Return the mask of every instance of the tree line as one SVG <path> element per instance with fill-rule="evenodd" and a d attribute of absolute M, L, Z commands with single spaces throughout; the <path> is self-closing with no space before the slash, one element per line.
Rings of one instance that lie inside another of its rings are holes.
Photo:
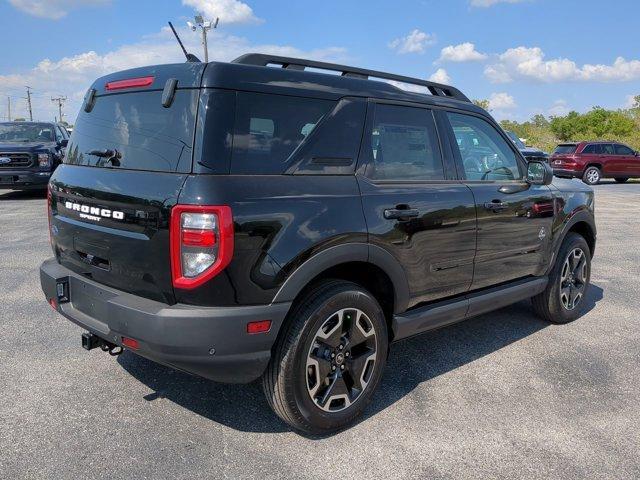
<path fill-rule="evenodd" d="M 540 114 L 536 115 L 529 120 L 521 123 L 513 120 L 504 120 L 500 123 L 504 129 L 513 131 L 521 138 L 525 138 L 528 144 L 542 149 L 549 152 L 553 151 L 556 145 L 563 142 L 593 141 L 598 140 L 617 141 L 627 144 L 636 150 L 640 150 L 640 95 L 634 97 L 631 107 L 626 109 L 610 110 L 597 106 L 590 111 L 585 113 L 571 111 L 567 115 L 546 117 Z M 475 104 L 489 110 L 489 102 L 485 100 L 474 100 Z"/>

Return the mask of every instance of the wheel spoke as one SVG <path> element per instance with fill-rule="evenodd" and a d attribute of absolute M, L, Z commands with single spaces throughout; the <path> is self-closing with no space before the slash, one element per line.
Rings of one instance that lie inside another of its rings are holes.
<path fill-rule="evenodd" d="M 339 345 L 343 334 L 343 311 L 338 312 L 328 319 L 318 333 L 317 338 L 324 344 L 334 348 Z"/>
<path fill-rule="evenodd" d="M 345 382 L 341 375 L 335 374 L 331 379 L 330 384 L 323 393 L 322 397 L 318 399 L 318 404 L 328 410 L 331 410 L 331 402 L 338 399 L 344 399 L 346 407 L 351 403 L 351 398 Z"/>
<path fill-rule="evenodd" d="M 359 391 L 363 391 L 367 384 L 370 376 L 365 377 L 365 373 L 369 373 L 366 368 L 370 363 L 375 362 L 375 352 L 368 350 L 358 355 L 351 358 L 349 368 L 349 374 L 353 383 L 353 388 Z"/>

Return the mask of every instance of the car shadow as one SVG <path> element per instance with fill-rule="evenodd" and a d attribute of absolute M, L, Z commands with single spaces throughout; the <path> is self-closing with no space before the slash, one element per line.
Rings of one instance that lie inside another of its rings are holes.
<path fill-rule="evenodd" d="M 4 193 L 0 190 L 0 200 L 20 200 L 39 199 L 43 199 L 47 197 L 47 189 L 39 189 L 37 190 L 9 190 Z"/>
<path fill-rule="evenodd" d="M 533 314 L 529 300 L 456 324 L 393 344 L 387 363 L 386 372 L 395 371 L 403 374 L 393 375 L 385 374 L 372 402 L 358 422 L 364 421 L 397 402 L 423 383 L 501 349 L 546 328 L 550 325 Z M 154 401 L 160 398 L 168 400 L 210 420 L 240 431 L 267 433 L 287 432 L 292 430 L 272 413 L 265 399 L 259 382 L 243 385 L 219 384 L 171 369 L 126 351 L 117 360 L 128 373 L 154 391 L 143 398 L 148 401 Z M 592 310 L 603 297 L 603 289 L 596 285 L 591 285 L 583 306 L 583 315 Z"/>

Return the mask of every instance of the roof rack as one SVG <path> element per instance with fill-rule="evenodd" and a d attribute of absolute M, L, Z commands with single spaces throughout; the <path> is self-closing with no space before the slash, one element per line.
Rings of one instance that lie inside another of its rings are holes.
<path fill-rule="evenodd" d="M 331 71 L 340 72 L 342 76 L 347 77 L 363 79 L 368 79 L 371 77 L 426 87 L 432 95 L 436 96 L 447 97 L 470 103 L 469 98 L 456 88 L 446 85 L 420 79 L 378 71 L 330 63 L 296 58 L 254 53 L 250 53 L 241 56 L 232 61 L 232 63 L 258 66 L 279 65 L 285 69 L 305 71 L 305 68 L 314 68 Z"/>

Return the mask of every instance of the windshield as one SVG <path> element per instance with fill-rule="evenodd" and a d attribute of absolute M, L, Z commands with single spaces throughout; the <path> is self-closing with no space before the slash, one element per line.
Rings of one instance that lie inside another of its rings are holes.
<path fill-rule="evenodd" d="M 559 145 L 555 148 L 554 154 L 571 154 L 575 152 L 577 147 L 577 145 L 573 144 L 568 144 L 566 145 Z"/>
<path fill-rule="evenodd" d="M 517 148 L 521 150 L 526 148 L 526 146 L 515 133 L 515 132 L 512 131 L 508 131 L 506 132 L 511 139 L 517 147 Z"/>
<path fill-rule="evenodd" d="M 0 142 L 18 143 L 35 142 L 54 142 L 54 132 L 53 125 L 44 123 L 0 123 Z"/>

